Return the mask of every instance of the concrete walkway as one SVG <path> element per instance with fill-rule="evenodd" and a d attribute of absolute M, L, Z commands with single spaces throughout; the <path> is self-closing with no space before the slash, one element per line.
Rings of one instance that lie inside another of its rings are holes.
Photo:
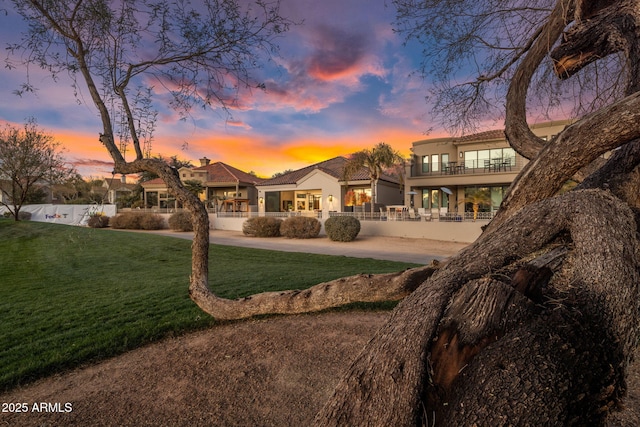
<path fill-rule="evenodd" d="M 464 243 L 447 242 L 424 239 L 417 239 L 394 237 L 370 236 L 360 236 L 351 242 L 333 242 L 325 236 L 312 239 L 260 238 L 248 237 L 237 231 L 212 230 L 210 236 L 212 244 L 235 246 L 290 252 L 296 252 L 379 259 L 424 264 L 428 263 L 433 259 L 443 259 L 455 254 L 468 245 Z M 167 230 L 150 232 L 151 233 L 180 238 L 191 239 L 194 234 L 190 232 L 175 232 Z"/>

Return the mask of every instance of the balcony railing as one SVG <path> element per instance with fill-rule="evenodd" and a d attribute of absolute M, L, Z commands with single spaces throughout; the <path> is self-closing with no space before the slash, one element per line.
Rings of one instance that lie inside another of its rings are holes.
<path fill-rule="evenodd" d="M 515 158 L 483 160 L 470 160 L 458 162 L 451 162 L 440 164 L 437 171 L 429 171 L 417 170 L 412 173 L 412 177 L 429 176 L 454 175 L 463 174 L 489 174 L 509 172 L 518 172 L 524 167 L 524 160 L 517 157 Z"/>

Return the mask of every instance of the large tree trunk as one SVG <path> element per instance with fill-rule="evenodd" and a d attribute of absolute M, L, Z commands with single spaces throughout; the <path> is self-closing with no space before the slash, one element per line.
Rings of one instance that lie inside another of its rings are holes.
<path fill-rule="evenodd" d="M 398 306 L 392 317 L 365 348 L 336 389 L 335 394 L 316 419 L 316 425 L 379 425 L 410 426 L 425 423 L 439 425 L 598 425 L 624 392 L 626 368 L 637 340 L 639 264 L 635 219 L 630 209 L 616 198 L 599 189 L 571 193 L 527 206 L 493 232 L 485 234 L 444 266 Z"/>

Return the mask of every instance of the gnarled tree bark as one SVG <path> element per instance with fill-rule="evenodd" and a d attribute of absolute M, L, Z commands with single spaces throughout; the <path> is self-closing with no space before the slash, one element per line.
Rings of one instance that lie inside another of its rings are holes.
<path fill-rule="evenodd" d="M 398 306 L 392 317 L 365 348 L 336 389 L 335 394 L 316 419 L 316 425 L 380 425 L 411 426 L 435 422 L 439 425 L 526 425 L 598 425 L 624 392 L 626 368 L 636 343 L 638 330 L 638 289 L 640 268 L 635 219 L 631 210 L 617 198 L 601 190 L 573 192 L 526 206 L 493 231 L 486 233 L 444 266 Z M 552 274 L 529 274 L 527 265 L 543 254 L 560 246 L 566 248 L 565 261 L 553 266 Z M 525 283 L 535 282 L 540 297 L 532 299 L 530 292 L 521 293 L 523 278 Z M 606 219 L 602 215 L 604 208 L 611 213 Z"/>

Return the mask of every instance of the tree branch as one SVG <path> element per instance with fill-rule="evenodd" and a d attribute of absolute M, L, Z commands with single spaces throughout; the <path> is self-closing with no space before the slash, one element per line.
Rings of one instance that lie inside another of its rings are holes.
<path fill-rule="evenodd" d="M 509 86 L 506 99 L 505 135 L 509 143 L 519 154 L 528 159 L 533 159 L 540 151 L 544 145 L 544 141 L 535 135 L 531 130 L 527 122 L 526 97 L 533 76 L 542 62 L 547 56 L 551 47 L 560 36 L 568 21 L 568 17 L 573 5 L 573 0 L 558 0 L 548 19 L 538 32 L 534 42 L 524 59 L 518 66 Z"/>
<path fill-rule="evenodd" d="M 499 210 L 487 229 L 495 229 L 510 216 L 526 205 L 549 197 L 557 193 L 564 183 L 582 168 L 588 165 L 598 157 L 605 153 L 640 137 L 640 127 L 636 125 L 640 120 L 640 92 L 623 99 L 584 118 L 568 127 L 552 141 L 544 147 L 537 157 L 526 165 L 513 182 Z"/>

